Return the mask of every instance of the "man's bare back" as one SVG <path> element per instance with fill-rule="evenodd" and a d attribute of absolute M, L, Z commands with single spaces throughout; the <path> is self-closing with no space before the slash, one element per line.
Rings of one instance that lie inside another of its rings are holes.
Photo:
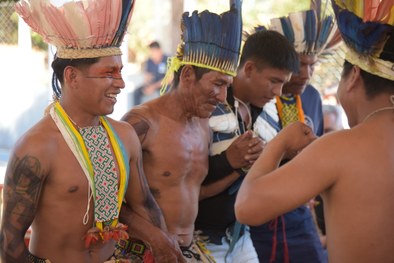
<path fill-rule="evenodd" d="M 333 186 L 323 193 L 328 238 L 327 242 L 330 252 L 329 258 L 331 262 L 394 262 L 394 256 L 392 252 L 394 241 L 394 227 L 393 223 L 394 213 L 394 139 L 393 135 L 394 127 L 394 114 L 390 112 L 393 117 L 391 122 L 383 117 L 360 125 L 350 130 L 331 135 L 324 142 L 324 147 L 328 151 L 323 157 L 332 168 L 327 168 L 335 182 Z"/>
<path fill-rule="evenodd" d="M 201 119 L 193 116 L 190 120 L 170 118 L 167 111 L 161 107 L 163 99 L 159 98 L 142 106 L 135 108 L 122 119 L 133 125 L 141 141 L 143 153 L 143 163 L 145 174 L 152 193 L 163 212 L 169 232 L 178 236 L 178 241 L 181 246 L 188 246 L 191 242 L 193 237 L 194 223 L 197 213 L 200 188 L 208 170 L 208 149 L 210 137 L 207 119 Z"/>
<path fill-rule="evenodd" d="M 346 262 L 394 262 L 394 256 L 392 252 L 394 241 L 394 226 L 391 221 L 394 216 L 394 139 L 393 135 L 394 125 L 394 114 L 392 110 L 353 128 L 329 134 L 315 141 L 290 162 L 265 176 L 247 181 L 242 187 L 236 203 L 237 217 L 242 222 L 257 225 L 302 203 L 322 192 L 324 207 L 327 236 L 327 247 L 329 254 L 329 262 L 337 263 Z M 262 157 L 250 171 L 250 176 L 263 175 L 273 167 L 269 156 L 274 154 L 285 144 L 279 141 L 282 139 L 276 139 L 273 144 L 267 146 Z M 254 213 L 253 219 L 246 211 L 256 211 L 257 206 L 260 213 Z M 248 191 L 250 197 L 245 204 L 245 196 Z M 296 138 L 293 132 L 289 138 Z"/>

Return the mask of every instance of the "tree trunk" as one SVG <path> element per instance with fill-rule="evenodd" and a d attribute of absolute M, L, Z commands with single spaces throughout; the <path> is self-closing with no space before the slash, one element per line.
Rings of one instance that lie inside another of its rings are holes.
<path fill-rule="evenodd" d="M 182 15 L 184 10 L 184 1 L 182 0 L 171 0 L 172 8 L 171 29 L 171 35 L 169 40 L 171 43 L 171 50 L 172 54 L 176 54 L 176 50 L 181 38 L 180 39 L 181 31 L 180 24 Z"/>

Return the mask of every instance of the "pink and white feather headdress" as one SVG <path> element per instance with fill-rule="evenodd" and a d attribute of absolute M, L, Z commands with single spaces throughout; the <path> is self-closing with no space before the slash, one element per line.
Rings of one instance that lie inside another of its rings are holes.
<path fill-rule="evenodd" d="M 45 41 L 57 47 L 57 57 L 66 59 L 87 58 L 91 58 L 116 55 L 121 55 L 120 47 L 133 11 L 135 0 L 71 0 L 59 6 L 56 5 L 49 0 L 22 0 L 15 5 L 16 11 L 32 29 L 43 37 Z"/>

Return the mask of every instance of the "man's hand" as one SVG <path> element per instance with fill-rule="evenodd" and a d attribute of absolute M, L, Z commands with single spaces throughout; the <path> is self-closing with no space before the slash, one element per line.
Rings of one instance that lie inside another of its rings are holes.
<path fill-rule="evenodd" d="M 187 263 L 183 256 L 178 244 L 176 237 L 164 232 L 161 233 L 163 234 L 157 237 L 150 243 L 153 254 L 154 260 L 155 263 Z"/>
<path fill-rule="evenodd" d="M 259 138 L 253 136 L 253 132 L 247 131 L 232 142 L 232 143 L 226 151 L 226 157 L 230 164 L 234 169 L 245 168 L 251 166 L 258 157 L 262 151 L 264 147 L 263 141 Z"/>
<path fill-rule="evenodd" d="M 177 240 L 169 234 L 164 230 L 154 225 L 150 221 L 136 213 L 127 205 L 123 205 L 121 210 L 120 217 L 120 221 L 125 223 L 129 226 L 128 231 L 130 237 L 141 240 L 145 243 L 150 245 L 155 263 L 185 263 L 185 262 L 178 244 Z"/>
<path fill-rule="evenodd" d="M 304 148 L 317 138 L 314 134 L 311 128 L 305 124 L 300 122 L 294 122 L 283 128 L 273 140 L 274 140 L 281 144 L 284 150 L 285 150 L 285 154 L 284 159 L 292 159 Z"/>
<path fill-rule="evenodd" d="M 251 139 L 249 143 L 249 149 L 247 154 L 245 157 L 245 158 L 249 163 L 247 168 L 249 168 L 257 159 L 260 155 L 264 148 L 266 144 L 266 142 L 259 137 L 257 136 Z"/>

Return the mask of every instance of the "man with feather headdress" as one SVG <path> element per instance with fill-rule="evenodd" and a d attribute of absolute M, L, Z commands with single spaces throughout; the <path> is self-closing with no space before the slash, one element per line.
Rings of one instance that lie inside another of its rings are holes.
<path fill-rule="evenodd" d="M 207 120 L 218 104 L 225 101 L 227 88 L 231 83 L 238 64 L 242 30 L 241 10 L 239 0 L 229 10 L 220 15 L 212 13 L 207 10 L 199 13 L 195 10 L 190 16 L 188 12 L 183 14 L 181 22 L 182 34 L 182 41 L 178 48 L 176 56 L 169 62 L 167 74 L 175 73 L 171 89 L 158 98 L 138 106 L 126 113 L 123 119 L 131 124 L 136 130 L 142 145 L 144 170 L 150 189 L 163 212 L 164 218 L 169 232 L 175 235 L 187 262 L 215 262 L 206 250 L 201 240 L 196 239 L 194 231 L 194 223 L 197 215 L 199 196 L 201 185 L 208 171 L 208 154 L 211 137 Z"/>
<path fill-rule="evenodd" d="M 263 153 L 250 170 L 239 192 L 236 203 L 237 219 L 246 224 L 257 225 L 268 221 L 307 202 L 311 198 L 321 193 L 324 203 L 328 256 L 329 262 L 366 262 L 394 262 L 392 250 L 394 241 L 394 228 L 392 221 L 394 214 L 394 135 L 394 2 L 390 0 L 368 0 L 358 1 L 334 0 L 332 3 L 342 37 L 348 48 L 337 94 L 347 116 L 351 129 L 333 132 L 318 139 L 304 149 L 300 151 L 313 138 L 311 130 L 305 127 L 299 130 L 300 122 L 291 124 L 268 143 Z M 290 152 L 301 152 L 294 159 L 277 169 L 279 162 Z"/>
<path fill-rule="evenodd" d="M 166 230 L 163 217 L 147 186 L 141 165 L 140 143 L 132 127 L 126 123 L 113 120 L 104 116 L 113 112 L 117 96 L 125 86 L 122 76 L 121 44 L 136 1 L 124 0 L 103 0 L 69 1 L 57 6 L 46 0 L 25 0 L 15 4 L 16 11 L 26 22 L 48 42 L 56 46 L 57 50 L 52 66 L 54 71 L 53 79 L 54 101 L 49 107 L 46 115 L 20 138 L 15 146 L 6 174 L 4 189 L 4 203 L 0 237 L 0 254 L 3 263 L 21 262 L 78 262 L 91 263 L 116 262 L 112 258 L 117 240 L 128 238 L 128 233 L 149 243 L 154 248 L 153 255 L 157 262 L 182 262 L 180 250 L 162 229 Z M 121 217 L 120 210 L 124 202 L 133 211 L 131 216 L 127 216 L 128 229 Z M 25 246 L 24 235 L 31 225 L 32 231 L 29 248 Z"/>

